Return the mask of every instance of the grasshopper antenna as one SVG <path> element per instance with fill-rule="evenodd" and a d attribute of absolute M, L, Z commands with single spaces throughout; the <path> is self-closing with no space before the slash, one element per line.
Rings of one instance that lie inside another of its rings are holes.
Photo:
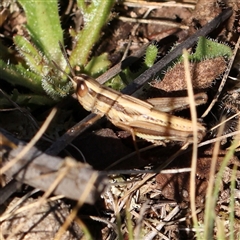
<path fill-rule="evenodd" d="M 60 68 L 58 64 L 54 61 L 52 59 L 52 62 L 57 69 L 64 74 L 74 83 L 75 83 L 74 79 L 68 74 Z"/>
<path fill-rule="evenodd" d="M 67 76 L 72 82 L 73 83 L 75 83 L 74 77 L 76 76 L 71 65 L 70 64 L 70 63 L 68 59 L 66 51 L 62 43 L 59 40 L 59 44 L 60 48 L 65 60 L 66 60 L 68 66 L 73 77 L 73 78 L 63 70 L 60 67 L 56 62 L 52 60 L 52 62 L 58 70 Z"/>
<path fill-rule="evenodd" d="M 64 58 L 66 61 L 72 75 L 73 76 L 75 77 L 75 74 L 73 70 L 72 66 L 71 66 L 67 56 L 67 53 L 62 43 L 59 41 L 59 45 L 62 53 L 63 53 Z"/>

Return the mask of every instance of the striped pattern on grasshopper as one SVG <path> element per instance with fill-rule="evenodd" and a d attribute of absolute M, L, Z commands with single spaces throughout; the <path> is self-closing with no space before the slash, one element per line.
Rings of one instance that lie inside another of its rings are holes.
<path fill-rule="evenodd" d="M 193 142 L 193 129 L 191 120 L 181 118 L 159 110 L 152 104 L 149 102 L 140 100 L 134 97 L 127 95 L 125 95 L 112 89 L 102 85 L 92 78 L 83 74 L 79 76 L 75 76 L 72 80 L 77 96 L 79 103 L 88 111 L 104 116 L 104 115 L 116 126 L 124 130 L 126 130 L 137 136 L 155 144 L 161 144 L 161 141 L 168 140 L 179 141 L 191 143 Z M 197 134 L 199 142 L 205 136 L 206 128 L 199 123 L 197 124 L 198 130 Z M 206 95 L 202 94 L 199 101 L 205 102 Z"/>

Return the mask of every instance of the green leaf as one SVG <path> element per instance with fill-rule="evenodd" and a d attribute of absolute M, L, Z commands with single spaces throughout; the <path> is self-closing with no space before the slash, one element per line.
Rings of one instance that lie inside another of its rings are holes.
<path fill-rule="evenodd" d="M 93 57 L 91 59 L 88 63 L 84 70 L 84 72 L 85 72 L 90 75 L 94 77 L 98 77 L 100 75 L 105 72 L 110 65 L 111 63 L 108 59 L 108 55 L 107 53 L 103 53 L 103 54 L 99 56 Z"/>
<path fill-rule="evenodd" d="M 52 63 L 37 49 L 25 38 L 21 36 L 15 36 L 14 41 L 20 53 L 24 58 L 27 64 L 33 72 L 35 72 L 41 79 L 40 83 L 45 92 L 49 95 L 52 99 L 57 100 L 68 95 L 72 87 L 72 83 L 65 78 L 62 77 L 62 73 L 55 69 Z"/>
<path fill-rule="evenodd" d="M 78 0 L 77 3 L 83 14 L 84 22 L 84 27 L 81 32 L 78 33 L 76 37 L 77 42 L 75 47 L 72 52 L 70 58 L 70 62 L 73 67 L 77 65 L 81 67 L 86 65 L 89 55 L 91 52 L 92 48 L 97 41 L 99 41 L 102 28 L 107 22 L 109 20 L 109 16 L 111 12 L 111 9 L 115 1 L 111 0 L 94 0 L 90 5 L 86 6 L 83 0 Z"/>
<path fill-rule="evenodd" d="M 126 85 L 124 83 L 122 79 L 119 75 L 118 75 L 114 77 L 108 81 L 104 84 L 105 86 L 110 87 L 118 91 L 122 90 Z"/>
<path fill-rule="evenodd" d="M 208 39 L 204 37 L 199 37 L 196 50 L 194 54 L 190 55 L 190 60 L 199 61 L 206 59 L 219 57 L 220 56 L 224 57 L 229 58 L 232 56 L 232 49 L 228 46 L 222 43 L 219 43 L 213 40 Z"/>
<path fill-rule="evenodd" d="M 58 13 L 58 1 L 56 0 L 45 1 L 29 0 L 19 0 L 19 2 L 22 6 L 26 14 L 27 20 L 27 28 L 31 36 L 31 40 L 34 44 L 49 60 L 53 60 L 63 69 L 65 68 L 66 64 L 59 46 L 59 42 L 63 43 L 63 32 L 61 28 L 60 21 Z"/>
<path fill-rule="evenodd" d="M 109 81 L 108 84 L 108 85 L 116 90 L 122 90 L 122 88 L 126 85 L 130 83 L 143 72 L 147 69 L 153 66 L 153 65 L 157 58 L 158 53 L 158 49 L 156 45 L 153 43 L 149 45 L 146 50 L 144 60 L 143 62 L 139 64 L 139 69 L 135 72 L 131 71 L 129 67 L 123 70 L 119 73 L 119 77 L 120 77 L 122 81 L 121 84 L 119 78 L 115 78 Z"/>
<path fill-rule="evenodd" d="M 53 62 L 57 64 L 60 69 L 70 72 L 65 61 L 59 42 L 63 44 L 63 31 L 60 24 L 58 9 L 58 0 L 45 1 L 29 0 L 18 0 L 25 12 L 27 20 L 26 28 L 31 36 L 30 40 L 24 36 L 14 36 L 14 42 L 19 53 L 18 57 L 13 53 L 0 44 L 1 56 L 6 61 L 0 60 L 0 69 L 2 74 L 2 78 L 14 85 L 20 85 L 28 88 L 35 93 L 47 93 L 52 99 L 57 100 L 69 94 L 72 88 L 72 84 L 67 77 L 57 68 Z M 75 37 L 76 44 L 71 54 L 70 62 L 73 67 L 77 65 L 84 66 L 87 64 L 89 55 L 94 44 L 99 41 L 101 29 L 109 19 L 111 8 L 115 1 L 111 0 L 107 1 L 103 0 L 93 0 L 90 4 L 86 4 L 83 0 L 78 1 L 84 16 L 84 27 Z M 98 75 L 107 69 L 109 65 L 106 54 L 96 58 L 93 58 L 87 66 L 86 70 L 91 75 Z"/>
<path fill-rule="evenodd" d="M 42 76 L 43 76 L 47 75 L 50 70 L 48 61 L 44 55 L 35 47 L 24 37 L 19 35 L 16 35 L 14 38 L 14 42 L 18 50 L 23 57 L 27 64 L 33 72 Z"/>
<path fill-rule="evenodd" d="M 151 44 L 147 47 L 145 56 L 145 60 L 144 62 L 147 68 L 148 68 L 152 67 L 154 63 L 156 60 L 158 52 L 158 49 L 156 45 L 152 44 Z"/>
<path fill-rule="evenodd" d="M 4 61 L 0 59 L 0 66 L 1 78 L 5 80 L 13 85 L 20 85 L 25 87 L 31 90 L 36 93 L 44 93 L 44 92 L 41 86 L 41 76 L 38 75 L 32 72 L 28 71 L 27 70 L 26 68 L 19 64 L 19 65 L 8 64 L 4 62 Z"/>

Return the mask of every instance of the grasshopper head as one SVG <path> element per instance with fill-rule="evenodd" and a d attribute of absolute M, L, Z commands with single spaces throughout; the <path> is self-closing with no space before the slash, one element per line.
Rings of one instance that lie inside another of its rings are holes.
<path fill-rule="evenodd" d="M 77 96 L 81 98 L 85 96 L 89 91 L 88 87 L 86 83 L 88 76 L 83 74 L 79 75 L 81 76 L 76 76 L 72 79 L 73 85 L 76 91 Z"/>
<path fill-rule="evenodd" d="M 99 88 L 99 84 L 96 82 L 90 77 L 84 74 L 82 74 L 78 76 L 75 76 L 72 80 L 74 87 L 76 91 L 77 97 L 79 102 L 85 109 L 89 111 L 93 111 L 94 107 L 96 103 L 97 88 Z"/>

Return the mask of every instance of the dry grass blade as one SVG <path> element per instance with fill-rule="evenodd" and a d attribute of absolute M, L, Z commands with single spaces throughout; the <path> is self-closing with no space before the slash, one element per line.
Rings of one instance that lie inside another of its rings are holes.
<path fill-rule="evenodd" d="M 188 95 L 189 96 L 190 108 L 191 115 L 192 119 L 193 129 L 193 140 L 194 138 L 193 145 L 192 156 L 191 165 L 190 186 L 190 202 L 192 214 L 193 221 L 196 228 L 197 228 L 198 224 L 196 210 L 195 198 L 196 188 L 195 182 L 197 163 L 198 144 L 197 127 L 197 116 L 195 104 L 194 100 L 194 96 L 192 82 L 190 74 L 189 67 L 188 54 L 186 50 L 184 50 L 183 54 L 184 58 L 185 78 L 186 78 Z"/>
<path fill-rule="evenodd" d="M 209 182 L 206 197 L 206 205 L 205 212 L 207 212 L 208 213 L 213 211 L 215 203 L 213 198 L 213 194 L 214 182 L 216 165 L 217 161 L 218 153 L 220 146 L 220 141 L 216 141 L 215 145 L 214 146 L 213 154 L 212 158 L 210 171 L 209 176 Z M 205 229 L 204 234 L 205 237 L 207 237 L 211 235 L 212 227 L 213 227 L 211 223 L 211 222 L 208 221 L 212 219 L 208 217 L 207 216 L 204 220 Z M 220 136 L 222 135 L 223 127 L 224 127 L 223 124 L 219 130 L 218 136 Z"/>
<path fill-rule="evenodd" d="M 168 1 L 169 2 L 154 2 L 134 0 L 127 0 L 129 1 L 124 1 L 124 5 L 132 7 L 138 7 L 143 8 L 141 7 L 153 8 L 170 7 L 182 7 L 187 8 L 194 9 L 195 5 L 190 3 L 184 3 Z"/>
<path fill-rule="evenodd" d="M 120 20 L 128 22 L 138 23 L 145 24 L 156 24 L 168 26 L 175 27 L 182 29 L 186 29 L 185 30 L 189 29 L 189 27 L 181 24 L 171 22 L 167 21 L 159 20 L 143 19 L 136 19 L 124 17 L 119 17 L 119 21 Z"/>
<path fill-rule="evenodd" d="M 76 205 L 75 206 L 72 211 L 66 219 L 64 223 L 58 231 L 54 239 L 57 240 L 61 239 L 61 237 L 68 228 L 69 226 L 77 215 L 78 211 L 88 197 L 88 196 L 91 191 L 91 190 L 95 188 L 94 186 L 98 176 L 97 172 L 93 173 L 95 174 L 92 174 L 87 183 L 84 190 L 81 195 L 80 195 Z"/>

